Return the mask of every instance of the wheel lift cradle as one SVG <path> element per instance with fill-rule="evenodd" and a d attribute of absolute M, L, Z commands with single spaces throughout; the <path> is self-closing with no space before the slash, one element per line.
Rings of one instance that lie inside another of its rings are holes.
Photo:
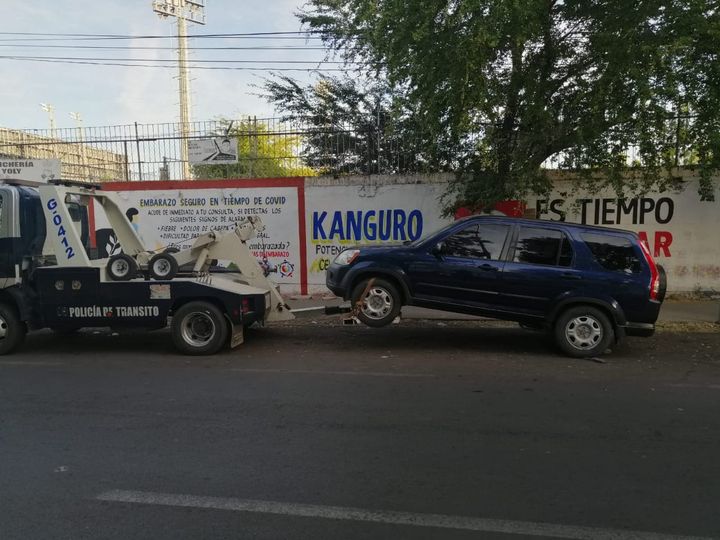
<path fill-rule="evenodd" d="M 62 181 L 50 184 L 6 180 L 9 189 L 30 185 L 37 190 L 45 220 L 45 247 L 42 255 L 15 254 L 15 276 L 0 276 L 0 283 L 5 284 L 0 293 L 0 353 L 8 353 L 21 341 L 26 329 L 52 328 L 62 332 L 84 327 L 127 327 L 157 329 L 167 326 L 169 317 L 182 311 L 184 317 L 179 323 L 172 319 L 173 341 L 186 354 L 211 354 L 223 346 L 225 342 L 209 344 L 202 341 L 208 332 L 222 330 L 223 318 L 230 332 L 220 332 L 224 337 L 229 333 L 231 348 L 243 342 L 243 328 L 255 322 L 273 322 L 294 319 L 293 314 L 248 248 L 247 242 L 265 229 L 258 218 L 240 220 L 233 231 L 213 231 L 196 238 L 190 248 L 170 254 L 175 262 L 173 275 L 179 266 L 193 264 L 193 272 L 160 280 L 148 280 L 148 265 L 156 255 L 146 248 L 120 206 L 118 195 L 87 184 Z M 79 201 L 80 205 L 89 205 L 94 200 L 102 207 L 130 265 L 134 266 L 123 279 L 112 275 L 108 266 L 114 259 L 90 260 L 68 206 L 69 202 Z M 239 273 L 210 274 L 209 267 L 216 259 L 236 264 Z M 22 326 L 20 340 L 16 329 L 7 326 L 16 322 Z M 200 306 L 194 315 L 188 307 Z M 20 209 L 11 207 L 4 210 L 11 213 Z"/>

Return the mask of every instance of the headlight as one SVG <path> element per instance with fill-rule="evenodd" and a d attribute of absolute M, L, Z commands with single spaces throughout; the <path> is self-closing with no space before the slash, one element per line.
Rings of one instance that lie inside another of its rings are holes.
<path fill-rule="evenodd" d="M 360 250 L 354 249 L 350 249 L 342 252 L 335 258 L 334 263 L 341 265 L 348 265 L 352 263 L 360 254 Z"/>

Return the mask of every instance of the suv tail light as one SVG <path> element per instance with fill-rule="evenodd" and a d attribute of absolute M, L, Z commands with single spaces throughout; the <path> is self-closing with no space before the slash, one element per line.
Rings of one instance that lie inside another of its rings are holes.
<path fill-rule="evenodd" d="M 640 245 L 644 256 L 650 268 L 651 273 L 651 277 L 649 293 L 649 299 L 658 301 L 660 296 L 661 282 L 660 273 L 656 264 L 645 242 L 640 241 Z"/>

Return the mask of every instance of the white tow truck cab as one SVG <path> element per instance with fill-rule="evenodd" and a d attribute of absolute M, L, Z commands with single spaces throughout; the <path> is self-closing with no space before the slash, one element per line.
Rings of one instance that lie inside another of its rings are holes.
<path fill-rule="evenodd" d="M 170 325 L 173 342 L 181 352 L 194 355 L 213 354 L 228 344 L 233 347 L 243 342 L 243 328 L 251 324 L 293 319 L 293 314 L 248 248 L 247 242 L 264 229 L 260 219 L 246 219 L 238 223 L 233 231 L 212 231 L 195 239 L 189 249 L 155 252 L 147 250 L 120 206 L 116 195 L 87 184 L 62 181 L 47 184 L 16 181 L 0 181 L 0 354 L 8 354 L 20 345 L 28 331 L 48 328 L 64 334 L 85 327 L 126 327 L 156 329 Z M 90 256 L 87 206 L 94 200 L 102 207 L 124 252 L 108 258 L 93 260 Z M 238 268 L 237 273 L 212 273 L 211 266 L 218 260 L 231 262 Z"/>

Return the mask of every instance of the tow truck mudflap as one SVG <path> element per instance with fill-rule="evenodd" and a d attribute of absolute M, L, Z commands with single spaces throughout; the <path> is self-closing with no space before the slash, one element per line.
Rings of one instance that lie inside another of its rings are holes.
<path fill-rule="evenodd" d="M 244 326 L 241 324 L 237 325 L 231 323 L 231 328 L 230 349 L 235 348 L 240 345 L 244 342 Z"/>

